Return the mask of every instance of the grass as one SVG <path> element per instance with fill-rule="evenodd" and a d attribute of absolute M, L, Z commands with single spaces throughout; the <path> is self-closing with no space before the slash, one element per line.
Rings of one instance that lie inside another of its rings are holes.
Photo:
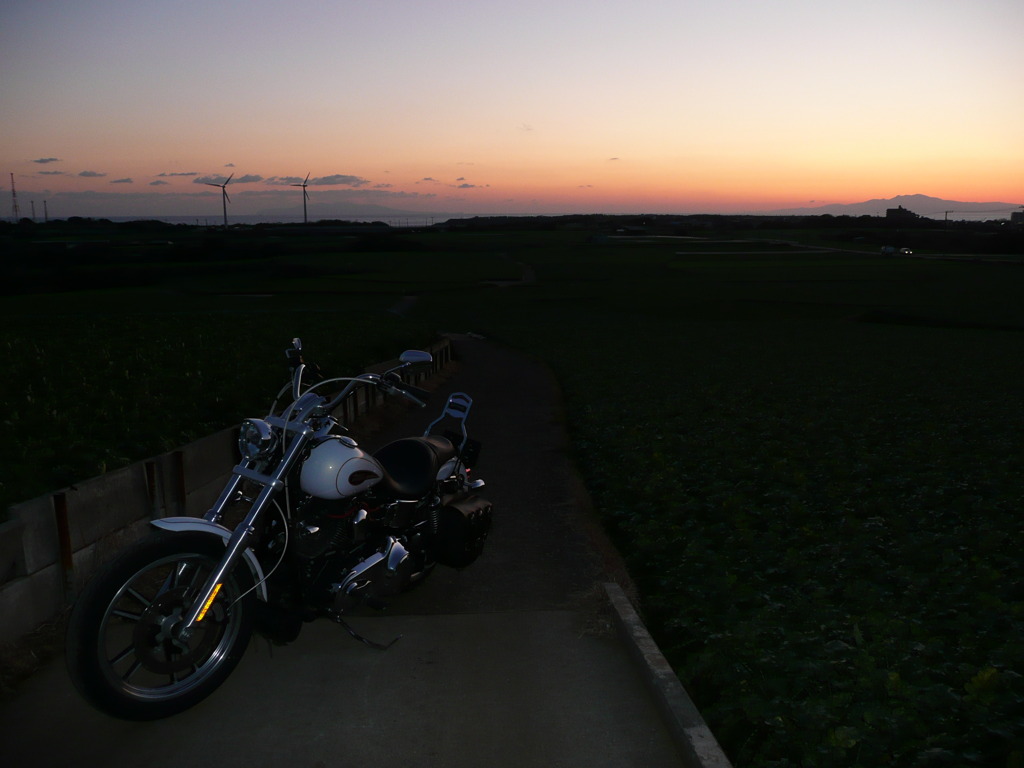
<path fill-rule="evenodd" d="M 774 244 L 749 250 L 743 243 L 592 238 L 586 231 L 427 235 L 404 251 L 291 254 L 276 267 L 302 266 L 273 300 L 214 295 L 233 284 L 221 275 L 201 285 L 63 296 L 61 315 L 24 314 L 37 303 L 11 296 L 0 309 L 15 321 L 6 339 L 19 422 L 5 449 L 7 466 L 32 474 L 27 442 L 48 431 L 91 440 L 91 465 L 138 450 L 117 442 L 145 435 L 176 443 L 186 435 L 167 429 L 169 413 L 202 434 L 221 416 L 237 421 L 245 389 L 264 394 L 284 338 L 311 334 L 316 349 L 330 349 L 340 337 L 366 339 L 355 356 L 437 328 L 478 331 L 542 355 L 556 372 L 565 392 L 573 451 L 601 515 L 639 583 L 648 625 L 737 766 L 1021 765 L 1024 760 L 1024 689 L 1021 672 L 1024 589 L 1019 560 L 1024 358 L 1024 268 L 1018 265 L 883 258 L 868 254 L 815 252 Z M 479 281 L 518 276 L 521 262 L 533 267 L 537 282 L 514 288 L 485 287 Z M 393 298 L 411 292 L 420 298 L 407 319 L 381 313 Z M 247 276 L 246 291 L 262 290 L 277 272 Z M 83 408 L 58 420 L 66 403 Z M 67 455 L 67 439 L 49 459 Z"/>
<path fill-rule="evenodd" d="M 1024 308 L 1019 306 L 1024 270 L 1014 266 L 812 255 L 688 256 L 674 246 L 619 244 L 603 250 L 584 246 L 550 264 L 533 260 L 542 285 L 493 308 L 491 333 L 544 353 L 567 391 L 574 449 L 598 508 L 639 581 L 645 609 L 656 636 L 727 751 L 738 765 L 1019 765 L 1022 758 L 1024 590 L 1017 551 L 1024 489 L 1020 481 Z"/>
<path fill-rule="evenodd" d="M 1019 429 L 1006 415 L 1008 383 L 1019 379 L 1019 363 L 997 365 L 961 331 L 927 339 L 935 330 L 872 328 L 824 337 L 815 326 L 785 322 L 768 333 L 747 334 L 739 328 L 675 339 L 684 350 L 663 378 L 632 385 L 625 380 L 578 384 L 587 405 L 575 415 L 575 446 L 606 521 L 617 532 L 663 647 L 738 765 L 910 765 L 933 750 L 960 763 L 996 763 L 1019 749 L 1022 594 L 1015 540 L 1020 531 Z M 969 695 L 977 680 L 988 680 L 985 700 Z M 971 369 L 980 363 L 989 370 L 981 377 Z M 692 372 L 683 379 L 682 360 Z"/>
<path fill-rule="evenodd" d="M 0 364 L 5 372 L 1 393 L 6 439 L 0 445 L 0 522 L 10 505 L 173 448 L 254 415 L 262 415 L 287 377 L 283 351 L 294 335 L 303 338 L 310 357 L 329 372 L 348 373 L 434 340 L 437 328 L 417 318 L 398 317 L 388 311 L 405 295 L 429 292 L 448 298 L 488 277 L 514 275 L 504 261 L 455 255 L 446 258 L 443 270 L 416 251 L 347 251 L 352 239 L 344 239 L 331 257 L 317 241 L 309 244 L 313 250 L 249 262 L 220 258 L 150 263 L 135 271 L 123 262 L 60 263 L 60 280 L 83 289 L 7 296 L 0 299 Z M 126 281 L 126 272 L 139 284 L 107 286 Z"/>
<path fill-rule="evenodd" d="M 371 343 L 363 342 L 368 319 L 348 318 L 356 342 L 336 350 L 338 314 L 310 313 L 300 318 L 289 312 L 242 313 L 128 314 L 113 312 L 101 315 L 26 317 L 10 318 L 0 333 L 0 362 L 8 373 L 4 427 L 8 437 L 0 447 L 0 459 L 6 468 L 0 493 L 7 502 L 19 501 L 173 448 L 239 421 L 245 415 L 262 415 L 287 376 L 282 352 L 293 334 L 304 338 L 312 354 L 331 370 L 349 370 L 371 362 L 377 354 L 386 358 L 404 344 L 430 337 L 428 333 L 406 334 L 398 322 L 382 312 Z"/>

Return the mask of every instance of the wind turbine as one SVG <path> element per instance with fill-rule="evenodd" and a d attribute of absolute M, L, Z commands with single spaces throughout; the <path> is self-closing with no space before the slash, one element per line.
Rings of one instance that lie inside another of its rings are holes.
<path fill-rule="evenodd" d="M 294 187 L 301 187 L 303 191 L 304 224 L 308 224 L 307 209 L 307 201 L 309 198 L 308 192 L 306 190 L 310 174 L 308 172 L 305 180 L 300 184 L 290 184 Z"/>
<path fill-rule="evenodd" d="M 204 182 L 204 184 L 221 188 L 222 192 L 222 199 L 224 222 L 224 228 L 227 229 L 227 203 L 230 202 L 229 197 L 226 191 L 226 187 L 233 176 L 233 171 L 222 185 L 208 182 Z"/>

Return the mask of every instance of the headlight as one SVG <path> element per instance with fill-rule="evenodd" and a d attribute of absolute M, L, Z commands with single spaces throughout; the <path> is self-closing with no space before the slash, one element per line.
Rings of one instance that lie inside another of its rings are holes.
<path fill-rule="evenodd" d="M 248 419 L 242 422 L 239 433 L 238 444 L 240 452 L 243 458 L 249 460 L 263 459 L 269 456 L 276 446 L 277 442 L 277 436 L 268 422 L 258 419 Z"/>

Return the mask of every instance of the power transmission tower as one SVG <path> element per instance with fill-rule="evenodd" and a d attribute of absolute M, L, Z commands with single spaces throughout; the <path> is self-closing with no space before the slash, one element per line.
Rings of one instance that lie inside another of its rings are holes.
<path fill-rule="evenodd" d="M 16 192 L 14 178 L 14 174 L 10 173 L 11 182 L 12 204 L 13 221 L 16 223 L 20 220 L 20 212 Z"/>

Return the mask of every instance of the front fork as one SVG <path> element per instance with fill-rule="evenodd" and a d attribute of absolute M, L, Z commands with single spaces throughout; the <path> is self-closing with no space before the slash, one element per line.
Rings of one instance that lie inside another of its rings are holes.
<path fill-rule="evenodd" d="M 303 422 L 289 422 L 279 419 L 277 424 L 286 432 L 296 433 L 273 474 L 264 474 L 253 469 L 248 461 L 242 462 L 233 469 L 233 474 L 217 501 L 204 517 L 209 523 L 220 523 L 225 507 L 236 495 L 243 480 L 248 479 L 262 486 L 247 515 L 234 529 L 226 544 L 226 552 L 183 617 L 178 629 L 179 638 L 186 641 L 196 632 L 196 624 L 201 622 L 227 574 L 233 570 L 249 547 L 256 531 L 255 522 L 274 495 L 284 488 L 284 479 L 295 464 L 299 455 L 314 434 L 313 429 Z"/>

